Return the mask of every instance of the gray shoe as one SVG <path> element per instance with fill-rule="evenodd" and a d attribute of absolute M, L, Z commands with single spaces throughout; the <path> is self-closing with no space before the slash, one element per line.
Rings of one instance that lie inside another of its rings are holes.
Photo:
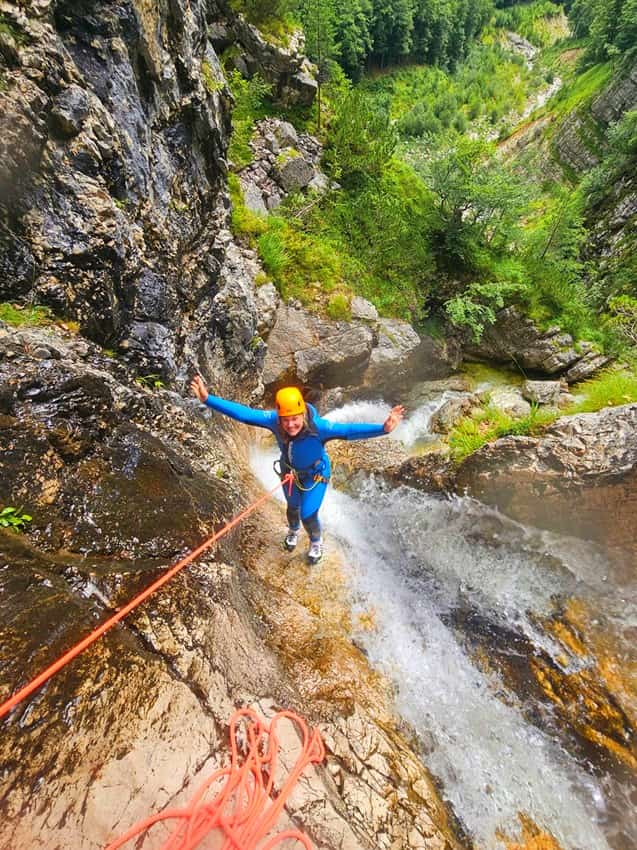
<path fill-rule="evenodd" d="M 310 546 L 307 557 L 310 564 L 313 565 L 317 564 L 321 559 L 323 554 L 322 547 L 322 540 L 320 539 L 315 541 L 310 541 Z"/>
<path fill-rule="evenodd" d="M 284 540 L 284 548 L 288 551 L 293 551 L 296 547 L 298 543 L 299 533 L 300 529 L 288 529 L 288 532 Z"/>

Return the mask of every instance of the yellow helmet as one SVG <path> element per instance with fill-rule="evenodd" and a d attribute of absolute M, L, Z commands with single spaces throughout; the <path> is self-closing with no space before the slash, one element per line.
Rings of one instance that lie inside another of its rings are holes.
<path fill-rule="evenodd" d="M 306 406 L 301 393 L 297 387 L 286 387 L 281 389 L 276 393 L 275 402 L 277 412 L 279 417 L 293 416 L 297 415 L 304 414 L 306 410 Z"/>

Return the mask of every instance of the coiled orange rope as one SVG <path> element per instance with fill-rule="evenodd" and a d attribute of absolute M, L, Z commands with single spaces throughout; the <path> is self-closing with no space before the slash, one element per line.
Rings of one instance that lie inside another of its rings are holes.
<path fill-rule="evenodd" d="M 296 829 L 290 829 L 271 836 L 264 844 L 260 844 L 273 829 L 292 790 L 306 766 L 323 761 L 325 753 L 323 743 L 317 730 L 310 732 L 303 719 L 290 711 L 281 711 L 268 723 L 251 709 L 241 709 L 234 713 L 230 721 L 231 764 L 218 770 L 199 787 L 191 801 L 185 808 L 168 810 L 145 819 L 108 846 L 105 850 L 116 850 L 160 821 L 177 820 L 176 828 L 161 846 L 161 850 L 194 850 L 204 838 L 216 835 L 225 839 L 219 850 L 270 850 L 285 839 L 295 839 L 308 850 L 313 850 L 308 837 Z M 298 758 L 281 787 L 277 786 L 279 740 L 276 728 L 284 718 L 291 721 L 300 733 L 301 749 Z M 206 792 L 219 782 L 225 782 L 212 801 L 204 801 Z M 244 754 L 240 752 L 239 738 L 245 740 Z"/>
<path fill-rule="evenodd" d="M 292 475 L 286 475 L 277 486 L 256 500 L 243 511 L 181 560 L 170 568 L 158 579 L 86 637 L 64 654 L 29 683 L 0 705 L 0 718 L 6 715 L 20 702 L 32 693 L 63 667 L 97 640 L 110 628 L 125 617 L 153 593 L 169 581 L 182 569 L 189 564 L 238 524 L 244 518 L 274 494 L 279 488 L 292 480 Z"/>

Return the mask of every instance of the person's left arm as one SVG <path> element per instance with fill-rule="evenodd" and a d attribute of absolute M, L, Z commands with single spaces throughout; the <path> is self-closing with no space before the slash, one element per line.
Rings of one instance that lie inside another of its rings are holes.
<path fill-rule="evenodd" d="M 394 430 L 404 416 L 404 408 L 401 404 L 393 407 L 384 423 L 379 424 L 363 423 L 335 423 L 321 417 L 315 417 L 315 422 L 320 438 L 324 441 L 335 439 L 356 440 L 383 436 Z"/>

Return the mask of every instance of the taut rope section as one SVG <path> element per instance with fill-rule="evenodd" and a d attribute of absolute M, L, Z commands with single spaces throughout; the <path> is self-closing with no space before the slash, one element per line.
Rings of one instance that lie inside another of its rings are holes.
<path fill-rule="evenodd" d="M 302 718 L 287 710 L 276 714 L 269 724 L 251 709 L 240 709 L 234 713 L 230 721 L 231 764 L 216 771 L 198 789 L 186 808 L 167 810 L 145 819 L 108 846 L 105 850 L 116 850 L 160 821 L 177 819 L 175 829 L 161 846 L 161 850 L 194 850 L 204 838 L 215 832 L 225 838 L 219 850 L 254 850 L 259 845 L 259 850 L 270 850 L 285 839 L 295 839 L 308 850 L 313 850 L 308 836 L 293 828 L 271 836 L 264 844 L 259 844 L 275 826 L 281 812 L 302 772 L 309 763 L 322 763 L 325 753 L 319 731 L 310 732 Z M 284 719 L 291 721 L 300 732 L 301 750 L 285 781 L 279 788 L 276 783 L 279 745 L 277 726 Z M 204 800 L 206 792 L 214 785 L 221 783 L 222 787 L 210 802 Z M 238 735 L 244 743 L 239 753 Z"/>
<path fill-rule="evenodd" d="M 151 595 L 174 577 L 177 573 L 194 560 L 233 528 L 244 518 L 272 496 L 279 488 L 292 480 L 292 475 L 286 475 L 279 484 L 254 502 L 188 555 L 166 571 L 164 574 L 91 633 L 68 651 L 29 683 L 0 705 L 0 719 L 9 713 L 15 706 L 32 693 L 63 667 L 97 640 L 109 629 L 124 618 Z"/>

